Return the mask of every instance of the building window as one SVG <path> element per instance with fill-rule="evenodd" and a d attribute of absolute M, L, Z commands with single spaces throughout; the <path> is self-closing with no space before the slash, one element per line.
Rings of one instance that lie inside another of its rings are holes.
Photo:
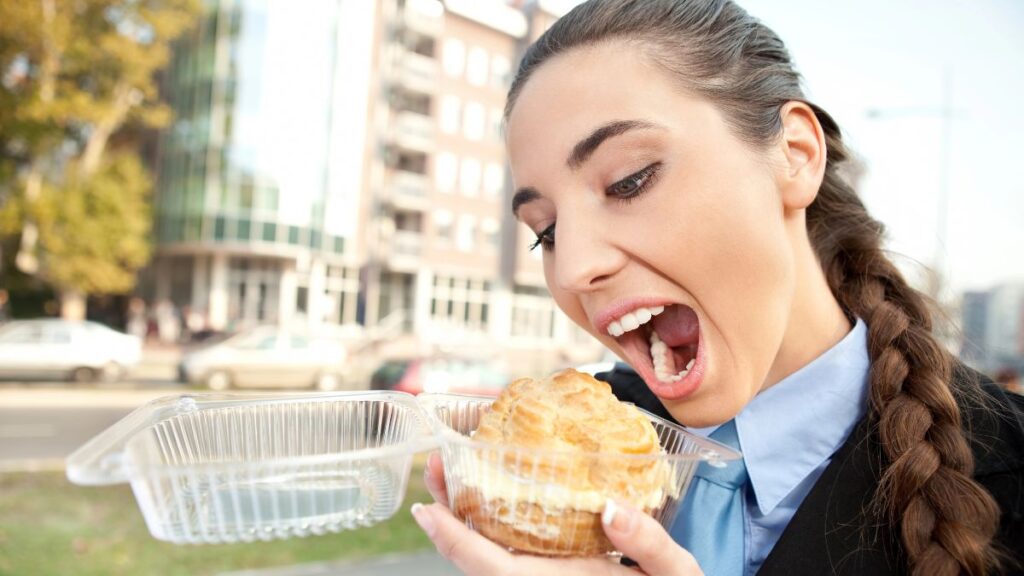
<path fill-rule="evenodd" d="M 485 115 L 484 108 L 481 104 L 474 102 L 470 102 L 465 105 L 463 121 L 463 133 L 466 138 L 472 140 L 479 140 L 483 139 L 485 132 Z"/>
<path fill-rule="evenodd" d="M 214 233 L 214 240 L 224 240 L 226 236 L 226 219 L 221 216 L 217 216 L 215 220 Z"/>
<path fill-rule="evenodd" d="M 427 155 L 421 152 L 407 151 L 399 151 L 394 160 L 394 167 L 399 170 L 421 174 L 426 174 Z"/>
<path fill-rule="evenodd" d="M 262 231 L 262 239 L 267 242 L 274 242 L 276 239 L 276 232 L 277 228 L 275 223 L 268 222 L 263 224 Z"/>
<path fill-rule="evenodd" d="M 491 289 L 490 283 L 482 280 L 441 276 L 436 276 L 434 280 L 431 307 L 431 316 L 435 323 L 453 328 L 475 331 L 486 331 L 489 313 L 488 305 Z"/>
<path fill-rule="evenodd" d="M 439 242 L 449 244 L 454 240 L 454 216 L 449 210 L 435 210 L 433 216 L 435 235 Z"/>
<path fill-rule="evenodd" d="M 492 58 L 491 65 L 491 82 L 494 87 L 499 89 L 503 89 L 507 88 L 510 82 L 510 71 L 511 67 L 509 59 L 502 55 L 496 55 Z"/>
<path fill-rule="evenodd" d="M 341 266 L 328 266 L 326 271 L 325 290 L 327 297 L 328 306 L 327 315 L 340 325 L 362 323 L 361 313 L 358 306 L 359 286 L 358 269 Z"/>
<path fill-rule="evenodd" d="M 478 86 L 482 86 L 486 84 L 488 80 L 488 57 L 487 53 L 483 48 L 477 47 L 473 47 L 469 52 L 467 60 L 467 67 L 466 71 L 467 79 L 471 84 Z"/>
<path fill-rule="evenodd" d="M 454 134 L 458 132 L 459 128 L 459 118 L 461 110 L 461 103 L 459 97 L 452 95 L 446 95 L 441 98 L 440 121 L 442 132 L 449 134 Z"/>
<path fill-rule="evenodd" d="M 475 219 L 474 215 L 464 214 L 459 216 L 456 239 L 456 247 L 461 251 L 469 252 L 475 249 L 475 241 L 474 237 L 475 231 Z"/>
<path fill-rule="evenodd" d="M 449 38 L 445 40 L 443 51 L 442 65 L 446 74 L 453 77 L 458 77 L 462 75 L 465 64 L 465 46 L 461 40 L 454 38 Z"/>
<path fill-rule="evenodd" d="M 511 336 L 536 340 L 540 339 L 547 340 L 554 339 L 556 306 L 552 298 L 543 289 L 527 287 L 517 287 L 514 292 L 512 302 L 512 321 Z"/>
<path fill-rule="evenodd" d="M 489 249 L 495 250 L 499 247 L 500 239 L 499 235 L 500 229 L 500 224 L 496 219 L 490 218 L 484 218 L 481 222 L 480 227 L 481 241 L 484 246 Z"/>
<path fill-rule="evenodd" d="M 481 178 L 481 165 L 478 159 L 472 158 L 463 158 L 460 173 L 460 189 L 465 196 L 476 197 L 480 188 Z"/>
<path fill-rule="evenodd" d="M 489 162 L 487 165 L 484 180 L 484 190 L 487 197 L 492 198 L 499 198 L 504 185 L 504 170 L 501 164 L 494 162 Z"/>
<path fill-rule="evenodd" d="M 247 241 L 250 239 L 251 231 L 251 221 L 246 218 L 242 218 L 237 221 L 236 228 L 236 232 L 235 236 L 238 240 Z"/>
<path fill-rule="evenodd" d="M 454 191 L 455 183 L 457 175 L 457 166 L 458 162 L 457 158 L 453 153 L 447 152 L 439 152 L 435 158 L 435 183 L 440 191 L 449 193 Z"/>

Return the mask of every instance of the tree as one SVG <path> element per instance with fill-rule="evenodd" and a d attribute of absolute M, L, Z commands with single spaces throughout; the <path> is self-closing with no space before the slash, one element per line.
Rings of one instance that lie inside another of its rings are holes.
<path fill-rule="evenodd" d="M 0 235 L 19 235 L 16 264 L 22 271 L 39 277 L 60 293 L 64 317 L 83 317 L 85 294 L 123 293 L 132 290 L 136 272 L 150 257 L 150 212 L 148 198 L 152 182 L 138 154 L 139 136 L 145 129 L 165 127 L 171 118 L 170 109 L 160 101 L 157 75 L 170 59 L 172 41 L 190 28 L 200 13 L 199 0 L 0 0 L 0 165 Z"/>

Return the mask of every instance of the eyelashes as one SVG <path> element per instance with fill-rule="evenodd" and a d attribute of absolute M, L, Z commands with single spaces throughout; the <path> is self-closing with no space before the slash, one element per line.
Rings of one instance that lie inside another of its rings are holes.
<path fill-rule="evenodd" d="M 655 162 L 635 173 L 611 185 L 605 189 L 605 195 L 623 203 L 627 203 L 637 198 L 652 186 L 660 173 L 662 162 Z M 530 252 L 540 246 L 547 250 L 553 249 L 555 240 L 555 223 L 554 222 L 536 235 L 536 239 L 529 247 Z"/>
<path fill-rule="evenodd" d="M 529 246 L 529 250 L 532 251 L 539 246 L 544 246 L 545 249 L 550 249 L 554 244 L 554 238 L 555 224 L 553 223 L 539 233 L 537 233 L 535 241 Z"/>
<path fill-rule="evenodd" d="M 662 166 L 662 162 L 656 162 L 639 171 L 613 184 L 606 189 L 606 195 L 625 201 L 629 201 L 637 197 L 645 191 L 656 179 L 660 172 Z"/>

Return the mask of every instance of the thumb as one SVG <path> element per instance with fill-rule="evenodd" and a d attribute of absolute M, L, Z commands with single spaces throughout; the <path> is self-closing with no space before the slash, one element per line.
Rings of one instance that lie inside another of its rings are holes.
<path fill-rule="evenodd" d="M 626 556 L 637 562 L 644 573 L 653 576 L 695 576 L 703 574 L 694 557 L 671 538 L 662 525 L 651 517 L 623 503 L 609 499 L 602 515 L 602 521 L 606 535 L 615 547 Z"/>

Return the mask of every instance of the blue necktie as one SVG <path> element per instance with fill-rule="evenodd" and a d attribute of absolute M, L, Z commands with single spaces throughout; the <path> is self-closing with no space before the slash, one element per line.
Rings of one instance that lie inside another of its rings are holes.
<path fill-rule="evenodd" d="M 674 540 L 692 553 L 707 576 L 741 576 L 744 572 L 745 560 L 743 511 L 744 505 L 742 487 L 749 479 L 743 459 L 729 462 L 724 468 L 716 468 L 704 463 L 699 466 L 694 478 L 670 532 Z M 740 448 L 734 420 L 730 420 L 711 434 L 710 438 L 736 449 Z"/>

